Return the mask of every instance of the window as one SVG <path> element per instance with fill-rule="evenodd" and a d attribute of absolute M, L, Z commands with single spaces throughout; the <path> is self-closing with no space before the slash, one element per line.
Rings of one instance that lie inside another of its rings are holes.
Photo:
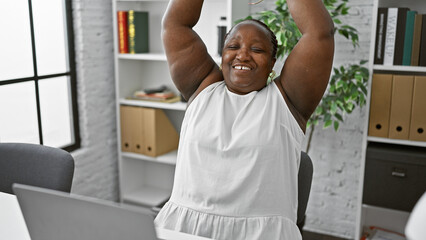
<path fill-rule="evenodd" d="M 80 141 L 76 95 L 76 72 L 75 68 L 71 0 L 15 0 L 13 1 L 0 1 L 0 142 L 22 142 L 33 143 L 62 148 L 71 151 L 79 147 Z"/>

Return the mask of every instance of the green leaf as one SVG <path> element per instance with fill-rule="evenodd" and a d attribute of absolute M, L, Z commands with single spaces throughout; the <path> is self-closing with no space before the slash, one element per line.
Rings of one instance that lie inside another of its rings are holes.
<path fill-rule="evenodd" d="M 345 30 L 339 29 L 338 32 L 346 38 L 349 39 L 349 33 Z"/>
<path fill-rule="evenodd" d="M 352 112 L 354 108 L 354 106 L 352 102 L 348 102 L 347 108 L 349 111 L 347 112 Z"/>
<path fill-rule="evenodd" d="M 343 122 L 343 117 L 338 113 L 337 112 L 334 116 L 340 121 Z"/>
<path fill-rule="evenodd" d="M 334 18 L 333 21 L 337 24 L 342 24 L 341 20 L 336 18 Z"/>
<path fill-rule="evenodd" d="M 329 120 L 324 123 L 324 127 L 322 128 L 327 128 L 334 122 L 331 120 Z"/>
<path fill-rule="evenodd" d="M 360 95 L 360 105 L 361 107 L 366 103 L 364 95 Z"/>
<path fill-rule="evenodd" d="M 339 127 L 339 122 L 338 121 L 334 121 L 334 130 L 337 131 Z"/>
<path fill-rule="evenodd" d="M 360 85 L 361 91 L 366 95 L 367 95 L 367 91 L 368 92 L 366 87 L 364 85 Z"/>
<path fill-rule="evenodd" d="M 281 32 L 276 33 L 276 37 L 278 42 L 278 45 L 282 45 L 282 40 L 283 32 L 279 31 Z"/>
<path fill-rule="evenodd" d="M 335 102 L 333 102 L 331 103 L 330 114 L 335 115 L 337 111 L 337 103 Z"/>
<path fill-rule="evenodd" d="M 311 119 L 309 119 L 306 125 L 306 129 L 310 129 L 309 128 L 312 124 L 312 123 Z"/>
<path fill-rule="evenodd" d="M 329 113 L 325 113 L 324 117 L 324 121 L 329 121 L 331 119 L 331 115 Z"/>
<path fill-rule="evenodd" d="M 350 97 L 351 96 L 344 96 L 344 99 L 345 103 L 349 101 Z"/>

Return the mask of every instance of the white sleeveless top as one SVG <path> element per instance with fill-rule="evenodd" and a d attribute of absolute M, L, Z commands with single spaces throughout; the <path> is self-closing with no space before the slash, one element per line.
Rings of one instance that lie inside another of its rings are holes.
<path fill-rule="evenodd" d="M 297 122 L 289 110 L 284 99 L 275 83 L 271 83 L 260 91 L 254 91 L 245 95 L 239 95 L 229 91 L 223 81 L 210 85 L 201 92 L 188 107 L 182 124 L 172 196 L 156 217 L 155 224 L 159 227 L 215 239 L 238 240 L 256 239 L 269 240 L 302 240 L 299 230 L 296 225 L 298 196 L 298 170 L 301 152 L 301 145 L 304 135 Z"/>

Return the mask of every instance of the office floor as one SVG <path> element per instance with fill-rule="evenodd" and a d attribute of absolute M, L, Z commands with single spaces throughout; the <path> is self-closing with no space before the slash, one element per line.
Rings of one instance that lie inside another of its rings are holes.
<path fill-rule="evenodd" d="M 302 236 L 303 240 L 347 240 L 342 238 L 331 236 L 325 235 L 311 232 L 305 231 L 303 231 Z"/>

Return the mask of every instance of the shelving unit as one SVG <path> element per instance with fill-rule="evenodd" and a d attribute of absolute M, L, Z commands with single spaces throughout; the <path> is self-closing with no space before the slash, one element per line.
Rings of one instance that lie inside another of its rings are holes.
<path fill-rule="evenodd" d="M 125 105 L 162 109 L 179 133 L 186 108 L 186 103 L 182 102 L 172 103 L 164 103 L 134 100 L 127 99 L 134 91 L 147 88 L 153 88 L 163 84 L 178 93 L 170 77 L 168 66 L 161 39 L 161 20 L 169 2 L 168 0 L 112 0 L 113 7 L 114 45 L 114 53 L 117 112 L 117 128 L 119 160 L 119 177 L 120 199 L 122 203 L 146 207 L 154 207 L 169 197 L 172 190 L 177 151 L 173 151 L 157 157 L 151 157 L 140 154 L 121 151 L 120 106 Z M 227 29 L 229 30 L 237 19 L 245 18 L 249 12 L 249 0 L 205 0 L 203 8 L 199 22 L 194 29 L 204 41 L 210 54 L 216 62 L 220 63 L 221 59 L 217 52 L 217 24 L 222 16 L 227 16 Z M 130 10 L 141 11 L 147 11 L 149 15 L 149 52 L 141 54 L 118 54 L 117 15 L 119 10 L 126 11 Z"/>
<path fill-rule="evenodd" d="M 366 168 L 369 164 L 367 157 L 367 153 L 370 145 L 374 145 L 381 144 L 386 146 L 388 145 L 390 149 L 402 147 L 422 151 L 426 149 L 426 142 L 385 138 L 368 136 L 368 123 L 369 119 L 367 116 L 364 130 L 362 150 L 363 148 L 362 160 L 360 168 L 360 177 L 358 199 L 358 204 L 356 234 L 355 239 L 360 239 L 364 227 L 373 226 L 380 227 L 397 232 L 404 233 L 405 226 L 409 216 L 410 212 L 393 209 L 380 206 L 375 206 L 364 203 L 363 196 L 365 185 Z M 369 89 L 371 90 L 372 77 L 373 73 L 383 73 L 407 75 L 426 75 L 426 67 L 406 66 L 392 66 L 374 65 L 375 41 L 378 7 L 407 7 L 412 10 L 416 10 L 420 13 L 426 14 L 426 3 L 422 0 L 408 0 L 404 1 L 394 0 L 374 0 L 372 15 L 372 28 L 371 32 L 369 66 L 370 74 Z M 371 91 L 369 91 L 367 101 L 367 112 L 370 112 L 370 105 Z M 387 191 L 394 186 L 388 186 L 389 188 Z M 412 186 L 405 186 L 409 188 Z M 419 169 L 418 171 L 424 171 Z"/>

